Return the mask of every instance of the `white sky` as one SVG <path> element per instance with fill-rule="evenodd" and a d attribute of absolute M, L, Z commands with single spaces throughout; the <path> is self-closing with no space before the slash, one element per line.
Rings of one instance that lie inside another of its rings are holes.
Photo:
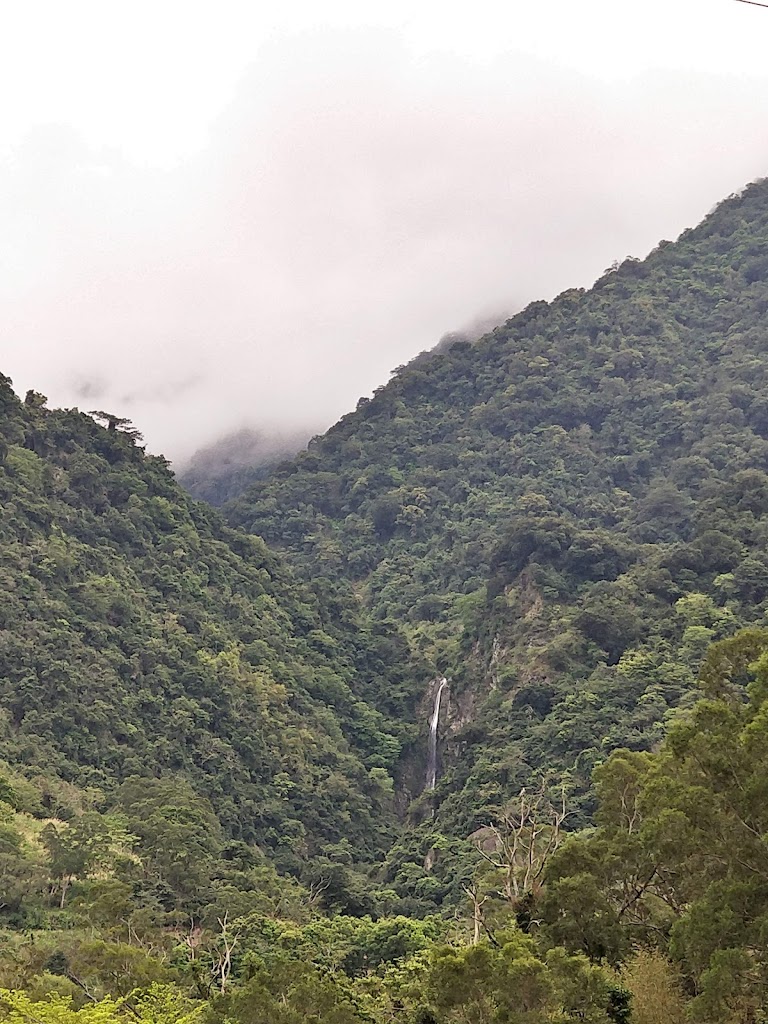
<path fill-rule="evenodd" d="M 613 259 L 639 254 L 695 222 L 720 198 L 768 170 L 768 11 L 729 0 L 568 0 L 545 3 L 306 3 L 50 2 L 0 3 L 0 367 L 18 386 L 46 391 L 54 404 L 96 406 L 133 416 L 152 449 L 180 459 L 221 432 L 244 425 L 323 428 L 386 378 L 389 370 L 477 315 L 512 309 L 573 284 L 589 284 Z"/>

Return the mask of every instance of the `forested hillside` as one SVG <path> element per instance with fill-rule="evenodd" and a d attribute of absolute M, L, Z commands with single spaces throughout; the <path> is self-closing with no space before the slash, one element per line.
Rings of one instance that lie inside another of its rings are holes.
<path fill-rule="evenodd" d="M 128 430 L 106 429 L 77 411 L 48 411 L 41 396 L 31 394 L 20 404 L 4 378 L 0 384 L 0 487 L 2 495 L 2 607 L 0 611 L 1 709 L 0 758 L 32 767 L 42 776 L 109 794 L 126 779 L 158 775 L 179 779 L 210 801 L 225 836 L 259 844 L 276 861 L 294 870 L 326 844 L 343 843 L 361 861 L 378 858 L 391 842 L 393 823 L 392 775 L 407 732 L 401 725 L 414 686 L 404 673 L 397 631 L 384 626 L 367 630 L 337 592 L 296 585 L 285 565 L 258 540 L 228 531 L 211 510 L 186 498 L 162 459 L 145 456 Z M 383 690 L 388 716 L 375 709 L 376 695 Z"/>
<path fill-rule="evenodd" d="M 146 455 L 132 425 L 112 414 L 50 409 L 35 391 L 20 401 L 0 377 L 0 1020 L 15 1024 L 669 1024 L 760 1024 L 768 1013 L 766 799 L 768 743 L 768 181 L 722 203 L 698 228 L 608 272 L 591 289 L 536 303 L 473 345 L 463 341 L 410 365 L 291 463 L 283 464 L 220 513 L 184 494 L 163 459 Z M 426 771 L 428 733 L 437 742 L 436 787 Z"/>
<path fill-rule="evenodd" d="M 660 740 L 669 714 L 689 697 L 706 645 L 763 616 L 768 590 L 768 398 L 768 183 L 761 181 L 723 203 L 698 227 L 639 261 L 631 258 L 609 270 L 589 291 L 571 290 L 550 303 L 536 302 L 479 341 L 404 368 L 292 463 L 284 464 L 228 507 L 229 520 L 279 546 L 304 573 L 349 579 L 374 621 L 402 621 L 414 650 L 452 680 L 437 824 L 451 835 L 468 835 L 523 787 L 543 776 L 568 774 L 578 824 L 586 824 L 593 810 L 590 773 L 614 746 L 648 751 Z"/>

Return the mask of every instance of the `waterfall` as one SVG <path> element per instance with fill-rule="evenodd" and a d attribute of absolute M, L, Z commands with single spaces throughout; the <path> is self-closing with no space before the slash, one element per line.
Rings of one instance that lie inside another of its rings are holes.
<path fill-rule="evenodd" d="M 437 773 L 437 745 L 439 720 L 442 694 L 449 681 L 443 676 L 436 691 L 434 707 L 429 723 L 429 741 L 425 788 L 430 791 L 435 788 Z"/>

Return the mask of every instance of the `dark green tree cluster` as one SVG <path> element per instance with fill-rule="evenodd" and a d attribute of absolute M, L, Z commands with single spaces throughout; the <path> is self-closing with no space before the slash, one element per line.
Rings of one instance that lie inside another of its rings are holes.
<path fill-rule="evenodd" d="M 260 846 L 281 867 L 300 875 L 319 851 L 334 844 L 358 865 L 377 860 L 390 843 L 394 828 L 393 783 L 401 748 L 410 738 L 396 713 L 413 701 L 415 678 L 402 656 L 408 649 L 394 626 L 362 624 L 354 602 L 340 585 L 297 585 L 287 567 L 257 539 L 228 530 L 213 511 L 190 500 L 177 485 L 164 460 L 146 455 L 123 420 L 99 412 L 107 427 L 74 410 L 48 411 L 42 396 L 31 393 L 22 405 L 2 378 L 0 398 L 0 756 L 28 772 L 110 796 L 119 784 L 131 778 L 162 778 L 205 796 L 224 835 Z"/>
<path fill-rule="evenodd" d="M 699 679 L 704 695 L 677 718 L 657 753 L 617 750 L 594 772 L 598 802 L 595 827 L 566 833 L 567 797 L 558 810 L 543 791 L 521 794 L 502 820 L 472 836 L 477 856 L 466 858 L 463 908 L 424 918 L 326 912 L 322 888 L 281 878 L 256 849 L 224 839 L 209 804 L 191 790 L 163 780 L 127 780 L 101 810 L 93 807 L 88 794 L 60 783 L 56 793 L 59 818 L 45 818 L 43 805 L 51 790 L 6 767 L 0 774 L 0 864 L 4 897 L 0 951 L 0 1019 L 16 1024 L 110 1024 L 131 1019 L 153 1024 L 292 1024 L 307 1020 L 323 1024 L 380 1024 L 399 1019 L 417 1024 L 685 1024 L 759 1024 L 768 1008 L 768 966 L 764 939 L 768 910 L 765 791 L 768 774 L 768 629 L 750 629 L 710 647 Z"/>
<path fill-rule="evenodd" d="M 93 795 L 68 784 L 32 781 L 5 765 L 0 775 L 0 876 L 4 901 L 0 911 L 0 1019 L 16 1024 L 112 1024 L 133 1019 L 152 1024 L 292 1024 L 308 1020 L 321 1024 L 384 1023 L 393 1019 L 450 1024 L 461 1022 L 539 1024 L 587 1020 L 599 1024 L 623 1021 L 628 996 L 610 968 L 522 931 L 509 916 L 503 928 L 487 929 L 487 937 L 472 939 L 461 915 L 415 919 L 400 915 L 328 913 L 327 893 L 338 881 L 331 875 L 304 886 L 278 874 L 258 850 L 242 842 L 226 840 L 208 802 L 174 779 L 129 779 L 97 810 Z M 45 802 L 55 795 L 57 817 L 46 817 Z"/>
<path fill-rule="evenodd" d="M 768 605 L 768 404 L 768 182 L 762 181 L 727 200 L 675 243 L 662 242 L 645 261 L 628 259 L 605 274 L 591 290 L 569 290 L 550 303 L 536 302 L 473 345 L 466 342 L 397 370 L 393 379 L 296 458 L 244 493 L 226 509 L 229 520 L 285 552 L 301 573 L 351 580 L 373 622 L 401 621 L 414 653 L 451 679 L 450 706 L 443 734 L 437 820 L 409 840 L 412 854 L 392 876 L 403 891 L 430 890 L 439 899 L 453 886 L 447 857 L 429 874 L 419 867 L 437 832 L 454 840 L 464 838 L 499 813 L 520 788 L 566 773 L 575 799 L 574 827 L 589 822 L 595 806 L 591 771 L 617 746 L 647 752 L 662 739 L 669 716 L 689 699 L 706 646 L 763 617 Z M 421 706 L 422 745 L 428 708 Z"/>
<path fill-rule="evenodd" d="M 696 1022 L 762 1021 L 768 1004 L 768 959 L 765 954 L 765 936 L 768 923 L 768 870 L 766 790 L 768 777 L 768 630 L 746 630 L 712 648 L 702 672 L 703 697 L 690 712 L 678 718 L 658 754 L 618 750 L 594 773 L 599 799 L 598 826 L 566 841 L 549 864 L 545 893 L 540 909 L 550 939 L 587 953 L 592 959 L 621 963 L 639 943 L 660 950 L 676 962 L 690 1000 L 689 1012 Z"/>

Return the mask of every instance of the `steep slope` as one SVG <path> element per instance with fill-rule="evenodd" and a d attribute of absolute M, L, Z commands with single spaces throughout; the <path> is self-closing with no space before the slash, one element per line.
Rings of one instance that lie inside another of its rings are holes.
<path fill-rule="evenodd" d="M 363 628 L 354 608 L 338 588 L 298 586 L 283 563 L 261 541 L 229 531 L 212 511 L 186 497 L 161 458 L 147 457 L 127 432 L 104 428 L 76 410 L 47 411 L 43 396 L 30 393 L 22 405 L 4 377 L 0 381 L 0 591 L 0 758 L 33 772 L 107 794 L 130 776 L 172 776 L 208 798 L 226 834 L 263 846 L 281 866 L 298 870 L 304 860 L 339 842 L 360 861 L 378 858 L 391 840 L 394 819 L 391 778 L 405 733 L 392 714 L 388 718 L 372 706 L 382 689 L 393 712 L 411 699 L 396 630 Z"/>
<path fill-rule="evenodd" d="M 481 342 L 414 365 L 230 512 L 279 540 L 303 581 L 259 539 L 236 532 L 180 491 L 163 460 L 145 457 L 128 425 L 107 414 L 108 430 L 74 410 L 51 412 L 34 392 L 21 404 L 0 377 L 0 758 L 0 835 L 0 1020 L 201 1024 L 511 1021 L 758 1021 L 768 1008 L 766 802 L 768 695 L 768 628 L 736 629 L 768 613 L 768 407 L 764 397 L 768 340 L 768 185 L 760 184 L 723 204 L 698 230 L 606 275 L 593 290 L 535 305 Z M 405 829 L 395 824 L 391 782 L 407 797 L 423 786 L 428 723 L 444 755 L 437 787 L 415 801 Z M 301 882 L 275 873 L 274 864 L 301 874 Z M 563 782 L 565 809 L 549 799 Z"/>
<path fill-rule="evenodd" d="M 564 776 L 573 792 L 574 824 L 587 819 L 592 807 L 590 771 L 615 746 L 649 749 L 660 739 L 666 718 L 691 691 L 706 643 L 764 615 L 768 596 L 768 398 L 768 183 L 760 182 L 724 202 L 699 227 L 661 245 L 644 261 L 629 259 L 607 272 L 590 291 L 566 291 L 551 303 L 536 302 L 472 346 L 460 343 L 426 363 L 407 366 L 300 456 L 228 506 L 228 519 L 283 549 L 303 572 L 350 579 L 374 620 L 404 622 L 413 649 L 451 680 L 449 714 L 441 726 L 444 770 L 436 792 L 441 805 L 435 826 L 465 837 L 539 776 Z M 419 864 L 432 837 L 407 856 Z"/>

